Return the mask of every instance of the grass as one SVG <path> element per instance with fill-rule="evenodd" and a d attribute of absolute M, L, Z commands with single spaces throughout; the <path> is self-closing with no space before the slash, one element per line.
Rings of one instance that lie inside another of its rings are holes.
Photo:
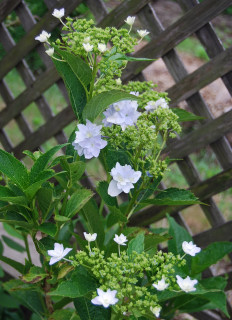
<path fill-rule="evenodd" d="M 190 38 L 187 38 L 179 44 L 176 48 L 180 51 L 186 52 L 197 58 L 207 61 L 209 60 L 209 58 L 204 48 L 199 42 L 196 38 L 192 37 L 188 37 Z"/>

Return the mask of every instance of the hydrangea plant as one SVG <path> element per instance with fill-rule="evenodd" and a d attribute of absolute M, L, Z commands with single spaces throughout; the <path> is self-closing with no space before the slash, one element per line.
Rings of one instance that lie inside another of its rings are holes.
<path fill-rule="evenodd" d="M 2 248 L 0 259 L 21 273 L 19 278 L 2 283 L 3 295 L 11 295 L 12 299 L 32 311 L 31 319 L 102 320 L 131 319 L 174 319 L 176 313 L 201 311 L 207 309 L 218 309 L 227 316 L 225 288 L 227 279 L 220 277 L 202 279 L 203 271 L 232 251 L 231 242 L 213 243 L 203 250 L 195 244 L 186 230 L 177 224 L 173 218 L 168 216 L 169 231 L 158 233 L 152 227 L 142 228 L 129 226 L 131 217 L 149 205 L 168 206 L 197 204 L 201 202 L 189 191 L 172 188 L 162 191 L 158 188 L 170 161 L 163 153 L 167 141 L 181 132 L 180 122 L 199 119 L 194 115 L 179 109 L 169 108 L 169 100 L 166 93 L 157 92 L 153 83 L 133 81 L 123 84 L 121 78 L 123 70 L 129 61 L 143 60 L 130 55 L 134 50 L 134 46 L 148 34 L 148 30 L 138 30 L 138 38 L 131 36 L 131 29 L 136 17 L 128 17 L 125 21 L 126 27 L 119 29 L 108 27 L 104 29 L 95 26 L 92 20 L 66 18 L 63 22 L 64 8 L 54 10 L 53 16 L 61 21 L 64 29 L 60 38 L 52 43 L 49 32 L 43 31 L 35 39 L 45 44 L 46 53 L 51 57 L 67 88 L 72 108 L 77 118 L 77 126 L 66 144 L 56 146 L 44 153 L 24 151 L 32 160 L 34 165 L 29 170 L 11 154 L 0 149 L 0 169 L 3 183 L 0 187 L 0 220 L 11 235 L 20 237 L 24 240 L 25 248 L 6 236 L 1 239 L 14 249 L 28 252 L 25 265 L 4 256 Z M 107 176 L 97 184 L 95 192 L 84 187 L 86 162 L 93 158 L 98 158 Z M 34 266 L 27 238 L 32 238 L 42 264 Z M 66 147 L 66 155 L 54 156 L 62 147 Z M 165 250 L 158 250 L 161 242 L 166 242 Z"/>

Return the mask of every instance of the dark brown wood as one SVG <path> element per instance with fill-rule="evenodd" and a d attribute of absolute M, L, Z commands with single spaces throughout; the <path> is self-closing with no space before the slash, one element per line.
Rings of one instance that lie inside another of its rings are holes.
<path fill-rule="evenodd" d="M 135 57 L 143 57 L 156 59 L 164 55 L 171 50 L 186 38 L 205 25 L 209 21 L 219 14 L 231 4 L 232 4 L 231 0 L 204 0 L 204 1 L 190 10 L 182 17 L 177 21 L 171 25 L 166 29 L 153 41 L 148 44 L 143 48 L 136 53 Z M 123 80 L 129 80 L 140 72 L 152 62 L 147 61 L 143 62 L 139 61 L 140 62 L 134 62 L 129 64 L 123 75 Z"/>
<path fill-rule="evenodd" d="M 232 69 L 232 65 L 231 61 L 232 57 L 232 48 L 230 48 L 219 54 L 213 59 L 198 69 L 194 72 L 187 76 L 178 83 L 169 89 L 167 91 L 171 100 L 171 106 L 176 106 L 180 101 L 185 100 L 201 89 L 215 80 L 220 77 L 228 73 Z"/>
<path fill-rule="evenodd" d="M 211 197 L 232 187 L 232 168 L 218 174 L 211 178 L 199 183 L 195 186 L 191 187 L 190 190 L 202 201 L 206 200 Z M 132 226 L 138 225 L 141 226 L 146 226 L 163 218 L 164 218 L 167 213 L 172 214 L 176 212 L 182 210 L 189 206 L 180 206 L 176 207 L 170 206 L 163 206 L 155 207 L 153 206 L 136 213 L 132 216 L 129 224 Z"/>
<path fill-rule="evenodd" d="M 21 1 L 22 0 L 2 0 L 0 4 L 0 23 L 14 10 Z"/>
<path fill-rule="evenodd" d="M 219 117 L 201 126 L 201 127 L 185 136 L 181 139 L 169 144 L 168 148 L 164 149 L 164 154 L 168 154 L 172 158 L 182 158 L 192 153 L 205 147 L 209 144 L 217 140 L 224 135 L 231 131 L 232 125 L 232 110 L 226 113 L 225 113 Z"/>

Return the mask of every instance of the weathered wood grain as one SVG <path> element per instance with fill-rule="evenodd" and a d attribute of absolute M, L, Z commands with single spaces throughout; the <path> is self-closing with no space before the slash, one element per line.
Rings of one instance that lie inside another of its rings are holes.
<path fill-rule="evenodd" d="M 199 183 L 195 186 L 192 186 L 190 189 L 200 200 L 204 202 L 204 200 L 209 198 L 232 187 L 232 168 L 218 174 L 211 178 Z M 177 211 L 181 211 L 188 206 L 184 206 L 174 207 L 164 206 L 156 207 L 152 206 L 152 207 L 146 209 L 142 211 L 135 213 L 131 218 L 129 225 L 134 226 L 146 226 L 163 218 L 164 218 L 167 213 L 172 214 Z"/>
<path fill-rule="evenodd" d="M 22 0 L 2 0 L 0 4 L 0 23 L 14 10 L 21 1 Z"/>
<path fill-rule="evenodd" d="M 204 1 L 190 10 L 178 20 L 163 31 L 160 35 L 156 37 L 155 41 L 150 42 L 143 48 L 136 53 L 135 57 L 143 57 L 156 59 L 166 54 L 166 53 L 174 48 L 182 41 L 205 25 L 209 21 L 219 14 L 224 10 L 231 4 L 231 0 L 204 0 Z M 141 62 L 137 62 L 129 63 L 127 68 L 123 74 L 123 80 L 129 80 L 143 70 L 147 66 L 152 62 Z"/>
<path fill-rule="evenodd" d="M 174 142 L 169 144 L 168 148 L 164 149 L 164 154 L 168 154 L 172 158 L 182 158 L 192 153 L 197 150 L 199 150 L 205 147 L 209 144 L 213 142 L 218 140 L 218 139 L 232 130 L 232 110 L 231 110 L 217 118 L 208 122 L 200 127 L 196 130 L 188 134 L 179 140 L 175 140 Z"/>

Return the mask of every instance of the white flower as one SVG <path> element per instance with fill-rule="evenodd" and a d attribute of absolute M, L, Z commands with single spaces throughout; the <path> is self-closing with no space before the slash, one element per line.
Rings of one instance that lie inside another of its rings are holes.
<path fill-rule="evenodd" d="M 53 56 L 54 52 L 54 48 L 50 48 L 44 51 L 50 56 Z"/>
<path fill-rule="evenodd" d="M 92 233 L 94 234 L 84 232 L 84 236 L 87 241 L 90 242 L 95 241 L 97 237 L 97 233 Z"/>
<path fill-rule="evenodd" d="M 102 113 L 105 115 L 105 119 L 103 119 L 103 122 L 105 126 L 110 126 L 113 124 L 120 125 L 123 131 L 124 131 L 127 126 L 131 126 L 135 124 L 136 124 L 137 120 L 141 114 L 137 110 L 138 105 L 137 101 L 127 100 L 124 100 L 114 103 L 104 112 Z"/>
<path fill-rule="evenodd" d="M 39 34 L 36 38 L 35 36 L 35 40 L 37 40 L 41 42 L 47 42 L 48 40 L 49 37 L 50 39 L 51 34 L 43 30 L 40 35 Z"/>
<path fill-rule="evenodd" d="M 132 26 L 134 24 L 135 18 L 134 16 L 128 16 L 126 20 L 124 20 L 128 25 Z"/>
<path fill-rule="evenodd" d="M 64 15 L 65 13 L 65 9 L 63 8 L 59 9 L 61 10 L 55 9 L 54 10 L 52 14 L 55 18 L 61 19 Z"/>
<path fill-rule="evenodd" d="M 121 245 L 125 246 L 127 241 L 128 241 L 126 236 L 125 236 L 121 233 L 119 237 L 116 233 L 114 238 L 113 240 L 120 245 Z"/>
<path fill-rule="evenodd" d="M 83 43 L 89 43 L 90 41 L 90 36 L 86 37 L 85 37 L 83 41 L 85 42 Z"/>
<path fill-rule="evenodd" d="M 79 131 L 76 131 L 76 137 L 73 143 L 71 144 L 73 145 L 75 150 L 77 150 L 79 156 L 80 156 L 84 155 L 86 159 L 90 159 L 93 157 L 98 157 L 101 149 L 103 149 L 107 144 L 107 142 L 101 138 L 101 133 L 100 131 L 102 127 L 92 123 L 91 121 L 87 120 L 86 125 L 82 124 L 77 125 Z"/>
<path fill-rule="evenodd" d="M 122 84 L 122 80 L 119 78 L 118 77 L 115 81 L 117 85 L 121 85 Z"/>
<path fill-rule="evenodd" d="M 155 306 L 157 307 L 150 307 L 151 312 L 158 318 L 160 315 L 161 307 Z"/>
<path fill-rule="evenodd" d="M 163 279 L 159 280 L 157 284 L 152 284 L 158 291 L 162 291 L 166 289 L 169 285 L 169 284 L 165 282 L 165 278 L 161 278 Z"/>
<path fill-rule="evenodd" d="M 196 285 L 198 282 L 198 280 L 191 280 L 189 276 L 188 275 L 185 279 L 181 278 L 178 274 L 176 277 L 177 279 L 177 283 L 179 286 L 183 291 L 188 292 L 196 291 L 196 288 L 193 286 Z"/>
<path fill-rule="evenodd" d="M 182 248 L 185 253 L 190 255 L 193 256 L 194 256 L 201 251 L 201 248 L 196 246 L 195 243 L 194 245 L 192 241 L 189 242 L 185 241 L 182 244 Z"/>
<path fill-rule="evenodd" d="M 85 50 L 87 53 L 92 51 L 93 49 L 93 45 L 90 45 L 90 43 L 83 43 L 83 46 Z"/>
<path fill-rule="evenodd" d="M 117 293 L 117 290 L 111 290 L 109 289 L 105 292 L 102 290 L 98 288 L 97 290 L 98 296 L 97 296 L 91 300 L 92 304 L 97 305 L 101 305 L 105 308 L 107 308 L 111 305 L 115 305 L 118 301 L 119 300 L 115 297 Z"/>
<path fill-rule="evenodd" d="M 98 46 L 98 50 L 102 53 L 104 53 L 107 49 L 106 44 L 99 43 Z"/>
<path fill-rule="evenodd" d="M 68 248 L 64 249 L 63 244 L 55 243 L 54 246 L 54 250 L 49 250 L 47 251 L 49 256 L 51 256 L 51 258 L 49 264 L 50 265 L 52 265 L 64 258 L 72 249 L 73 248 Z"/>
<path fill-rule="evenodd" d="M 137 96 L 139 96 L 139 92 L 133 91 L 131 91 L 130 94 Z"/>
<path fill-rule="evenodd" d="M 167 101 L 163 98 L 161 98 L 156 101 L 152 101 L 148 102 L 147 106 L 144 108 L 148 111 L 152 111 L 155 110 L 159 107 L 163 108 L 164 109 L 168 109 L 169 107 Z"/>
<path fill-rule="evenodd" d="M 150 33 L 151 32 L 149 32 L 146 30 L 137 30 L 137 32 L 141 38 L 143 38 Z"/>
<path fill-rule="evenodd" d="M 131 166 L 130 165 L 126 165 L 122 166 L 117 161 L 115 168 L 112 168 L 111 172 L 110 173 L 113 178 L 109 185 L 108 190 L 108 194 L 113 197 L 118 195 L 122 192 L 129 193 L 130 189 L 134 188 L 133 184 L 137 182 L 141 176 L 141 172 L 133 170 Z"/>

